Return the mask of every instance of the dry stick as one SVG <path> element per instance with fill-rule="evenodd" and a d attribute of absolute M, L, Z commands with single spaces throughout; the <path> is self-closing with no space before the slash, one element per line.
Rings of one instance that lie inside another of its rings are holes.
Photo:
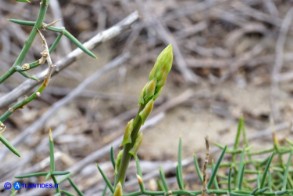
<path fill-rule="evenodd" d="M 215 7 L 214 9 L 213 7 L 209 13 L 210 17 L 216 18 L 220 18 L 218 19 L 226 21 L 240 27 L 247 23 L 249 20 L 245 17 L 244 17 L 240 15 L 236 13 L 238 12 L 233 12 L 232 9 L 230 8 L 224 8 L 224 9 L 220 7 Z M 227 12 L 227 10 L 231 10 L 232 11 Z"/>
<path fill-rule="evenodd" d="M 279 90 L 278 86 L 279 76 L 281 70 L 283 66 L 284 59 L 283 58 L 285 41 L 289 30 L 293 15 L 293 8 L 291 8 L 287 13 L 281 25 L 280 32 L 277 41 L 275 51 L 275 63 L 272 71 L 271 78 L 271 82 L 272 82 L 271 86 L 270 99 L 271 113 L 271 117 L 274 123 L 280 116 L 280 112 L 278 107 L 275 103 L 278 98 Z"/>
<path fill-rule="evenodd" d="M 44 80 L 46 83 L 47 86 L 48 84 L 53 72 L 54 72 L 55 66 L 52 61 L 49 51 L 49 48 L 45 38 L 41 32 L 41 31 L 38 30 L 38 32 L 41 38 L 43 45 L 45 48 L 45 49 L 42 53 L 44 54 L 41 56 L 45 56 L 47 58 L 43 60 L 41 57 L 41 59 L 39 60 L 41 63 L 39 64 L 42 64 L 42 61 L 44 61 L 46 60 L 48 64 L 47 75 L 46 75 Z"/>
<path fill-rule="evenodd" d="M 159 20 L 156 20 L 155 26 L 154 28 L 163 40 L 167 43 L 173 44 L 172 45 L 174 49 L 174 53 L 176 57 L 175 60 L 178 66 L 179 71 L 181 72 L 185 80 L 188 82 L 198 83 L 200 79 L 197 75 L 190 70 L 180 50 L 179 46 L 177 42 L 171 34 L 163 25 Z"/>
<path fill-rule="evenodd" d="M 275 55 L 271 54 L 267 54 L 269 55 L 265 55 L 257 57 L 252 57 L 254 58 L 250 60 L 246 58 L 241 61 L 239 59 L 243 57 L 229 58 L 216 58 L 218 59 L 206 58 L 195 59 L 193 58 L 187 57 L 186 60 L 190 68 L 224 68 L 231 67 L 231 66 L 234 62 L 239 61 L 239 67 L 247 66 L 248 67 L 253 67 L 257 65 L 264 64 L 270 64 L 275 59 Z M 287 72 L 289 73 L 284 73 L 277 79 L 281 82 L 291 80 L 293 79 L 293 72 Z M 287 52 L 289 53 L 284 53 L 284 62 L 289 62 L 293 60 L 293 53 Z M 248 51 L 247 54 L 249 53 Z M 255 55 L 257 54 L 252 54 Z"/>
<path fill-rule="evenodd" d="M 266 8 L 270 14 L 271 15 L 275 17 L 279 17 L 279 11 L 275 4 L 273 0 L 264 0 L 263 3 Z"/>
<path fill-rule="evenodd" d="M 170 44 L 172 45 L 174 49 L 174 53 L 176 57 L 175 60 L 177 64 L 179 70 L 183 76 L 186 81 L 189 82 L 198 83 L 199 81 L 199 77 L 191 71 L 187 65 L 185 60 L 180 50 L 179 46 L 177 42 L 171 34 L 168 29 L 164 27 L 160 20 L 155 18 L 151 16 L 150 11 L 146 8 L 145 10 L 145 4 L 140 0 L 137 1 L 137 2 L 140 8 L 144 15 L 145 19 L 145 20 L 148 24 L 148 28 L 150 28 L 154 29 L 161 38 L 166 44 Z"/>
<path fill-rule="evenodd" d="M 207 29 L 208 25 L 208 22 L 206 21 L 201 21 L 195 24 L 190 26 L 191 27 L 184 28 L 179 31 L 175 32 L 174 36 L 176 37 L 176 41 L 177 39 L 179 43 L 181 39 L 182 40 L 186 39 L 190 36 L 194 35 L 206 29 Z"/>
<path fill-rule="evenodd" d="M 112 27 L 104 31 L 99 33 L 84 44 L 84 47 L 90 49 L 101 43 L 111 39 L 119 35 L 125 30 L 130 27 L 130 25 L 136 21 L 139 17 L 137 12 L 135 11 L 124 19 Z M 40 83 L 32 80 L 27 80 L 21 84 L 12 91 L 9 93 L 1 97 L 0 102 L 0 108 L 2 108 L 10 104 L 16 100 L 23 95 L 27 93 L 33 88 Z M 79 48 L 77 49 L 76 49 L 70 53 L 65 57 L 57 62 L 56 63 L 56 68 L 54 72 L 53 71 L 53 75 L 57 74 L 57 73 L 67 67 L 75 61 L 82 53 L 82 52 Z M 44 78 L 47 72 L 47 70 L 43 71 L 37 75 L 37 77 L 41 82 Z"/>
<path fill-rule="evenodd" d="M 207 135 L 205 138 L 206 152 L 205 158 L 202 171 L 203 175 L 202 193 L 203 196 L 206 196 L 207 192 L 207 181 L 208 183 L 207 168 L 208 164 L 210 155 L 209 152 L 209 143 Z"/>
<path fill-rule="evenodd" d="M 273 16 L 266 14 L 265 13 L 251 7 L 240 1 L 235 1 L 235 2 L 231 4 L 231 7 L 235 9 L 244 15 L 248 16 L 260 21 L 271 24 L 277 27 L 279 27 L 281 22 L 281 19 L 275 16 Z"/>
<path fill-rule="evenodd" d="M 263 46 L 263 42 L 259 42 L 261 43 L 256 44 L 251 50 L 244 53 L 238 58 L 237 57 L 236 61 L 231 63 L 229 69 L 228 73 L 224 74 L 221 78 L 222 81 L 226 80 L 229 77 L 234 75 L 241 66 L 245 65 L 247 61 L 251 61 L 251 59 L 252 59 L 258 55 L 262 52 L 264 48 Z"/>
<path fill-rule="evenodd" d="M 117 67 L 124 62 L 129 58 L 129 54 L 125 54 L 116 58 L 109 63 L 105 66 L 87 78 L 80 84 L 70 93 L 65 97 L 60 100 L 51 106 L 49 110 L 45 113 L 36 121 L 30 126 L 24 130 L 23 129 L 22 133 L 17 136 L 12 142 L 13 145 L 16 146 L 23 142 L 27 136 L 31 135 L 40 130 L 49 118 L 58 111 L 61 107 L 65 105 L 71 101 L 80 94 L 81 94 L 84 89 L 89 85 L 95 81 L 109 71 L 116 67 Z M 7 150 L 3 150 L 0 154 L 0 160 L 4 158 L 4 157 L 8 151 Z"/>
<path fill-rule="evenodd" d="M 220 1 L 218 0 L 207 0 L 199 3 L 194 4 L 196 3 L 193 0 L 191 4 L 190 4 L 181 8 L 177 8 L 172 11 L 169 13 L 167 15 L 163 20 L 164 20 L 164 22 L 175 20 L 181 17 L 187 16 L 192 14 L 201 12 L 206 11 L 211 8 L 221 4 L 223 4 L 227 2 L 227 0 Z"/>

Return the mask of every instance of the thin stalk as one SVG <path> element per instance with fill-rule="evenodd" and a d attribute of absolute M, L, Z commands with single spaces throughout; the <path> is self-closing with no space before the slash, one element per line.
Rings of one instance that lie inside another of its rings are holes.
<path fill-rule="evenodd" d="M 124 148 L 122 157 L 120 167 L 118 171 L 117 181 L 115 183 L 115 187 L 119 181 L 123 186 L 123 184 L 125 179 L 126 173 L 131 157 L 130 151 L 133 147 L 139 131 L 142 124 L 141 117 L 140 119 L 139 113 L 142 111 L 143 107 L 141 106 L 133 122 L 133 130 L 131 136 L 132 141 L 134 141 L 134 142 L 127 144 L 126 144 Z"/>

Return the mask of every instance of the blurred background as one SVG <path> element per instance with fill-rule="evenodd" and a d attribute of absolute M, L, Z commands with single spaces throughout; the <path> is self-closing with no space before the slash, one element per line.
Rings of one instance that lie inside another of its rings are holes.
<path fill-rule="evenodd" d="M 292 137 L 291 125 L 293 110 L 293 71 L 292 67 L 293 55 L 293 27 L 292 22 L 293 12 L 291 0 L 144 0 L 82 0 L 51 0 L 47 16 L 45 22 L 49 23 L 56 20 L 55 26 L 63 26 L 82 42 L 111 27 L 135 11 L 139 12 L 139 19 L 112 39 L 102 43 L 93 49 L 97 60 L 84 55 L 54 77 L 42 96 L 21 110 L 15 112 L 6 122 L 7 129 L 4 134 L 11 142 L 24 131 L 27 138 L 21 140 L 17 148 L 21 151 L 22 159 L 17 158 L 10 153 L 6 153 L 2 144 L 0 150 L 2 163 L 0 167 L 0 179 L 2 183 L 21 173 L 43 171 L 47 170 L 49 150 L 47 139 L 49 127 L 53 130 L 56 146 L 56 163 L 58 170 L 70 170 L 77 185 L 88 195 L 99 195 L 105 186 L 96 168 L 97 161 L 111 175 L 111 165 L 109 161 L 109 146 L 119 147 L 119 138 L 123 133 L 124 126 L 136 113 L 138 106 L 137 101 L 140 91 L 146 82 L 157 55 L 169 43 L 173 45 L 174 53 L 174 65 L 162 94 L 156 103 L 155 108 L 150 119 L 146 124 L 143 144 L 138 154 L 142 161 L 142 168 L 146 174 L 154 174 L 144 179 L 150 188 L 155 188 L 154 180 L 160 165 L 166 168 L 171 168 L 177 155 L 177 146 L 180 136 L 183 142 L 184 157 L 188 159 L 195 152 L 200 155 L 205 153 L 204 137 L 208 136 L 211 143 L 231 144 L 236 133 L 238 119 L 243 116 L 245 120 L 248 138 L 256 142 L 252 143 L 254 148 L 269 146 L 272 140 L 271 132 L 276 131 L 280 141 Z M 9 18 L 35 20 L 38 12 L 39 1 L 32 0 L 31 4 L 5 0 L 0 2 L 0 44 L 1 74 L 8 70 L 21 50 L 31 28 L 10 23 Z M 115 68 L 111 69 L 78 93 L 77 97 L 48 114 L 49 109 L 61 103 L 69 93 L 93 74 L 99 71 L 115 58 L 124 54 L 130 54 Z M 26 80 L 20 74 L 16 74 L 0 86 L 0 99 Z M 62 38 L 61 43 L 52 55 L 53 62 L 57 62 L 76 48 L 67 39 Z M 36 40 L 25 61 L 30 62 L 39 58 L 43 46 Z M 128 188 L 132 190 L 137 187 L 133 167 L 131 166 L 128 179 Z M 56 34 L 49 32 L 44 32 L 49 45 L 53 42 Z M 45 64 L 30 73 L 34 74 L 46 69 Z M 171 170 L 169 174 L 171 184 L 175 171 Z M 7 105 L 0 108 L 1 114 L 8 109 Z M 36 122 L 42 127 L 37 129 L 31 125 Z M 187 179 L 192 185 L 195 176 Z M 30 179 L 30 181 L 39 182 L 45 179 Z M 45 120 L 38 121 L 45 116 Z"/>

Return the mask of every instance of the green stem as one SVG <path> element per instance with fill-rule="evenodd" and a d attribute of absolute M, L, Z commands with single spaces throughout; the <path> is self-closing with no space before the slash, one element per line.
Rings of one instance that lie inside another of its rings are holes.
<path fill-rule="evenodd" d="M 9 70 L 3 74 L 0 78 L 0 84 L 4 82 L 2 81 L 4 81 L 8 78 L 14 73 L 15 73 L 15 67 L 14 66 L 10 68 L 9 69 Z"/>
<path fill-rule="evenodd" d="M 42 0 L 40 5 L 40 10 L 38 16 L 38 17 L 34 26 L 32 29 L 28 38 L 25 42 L 23 47 L 19 55 L 15 61 L 12 67 L 5 73 L 0 77 L 0 84 L 2 83 L 13 74 L 16 72 L 15 66 L 20 66 L 27 54 L 38 32 L 38 28 L 39 30 L 42 26 L 43 20 L 44 20 L 47 9 L 48 8 L 49 0 Z"/>
<path fill-rule="evenodd" d="M 16 110 L 21 108 L 35 99 L 39 96 L 40 96 L 42 92 L 43 92 L 46 87 L 48 82 L 48 78 L 46 78 L 38 89 L 28 97 L 19 102 L 18 102 L 8 109 L 5 113 L 0 116 L 0 122 L 5 122 L 10 115 Z"/>
<path fill-rule="evenodd" d="M 131 136 L 132 142 L 128 144 L 127 143 L 123 149 L 123 153 L 121 162 L 120 167 L 118 171 L 117 178 L 116 177 L 115 187 L 120 181 L 121 185 L 123 185 L 125 180 L 126 174 L 127 169 L 131 158 L 130 150 L 132 149 L 135 143 L 135 141 L 142 125 L 142 122 L 140 117 L 139 114 L 142 110 L 144 107 L 145 106 L 141 106 L 138 111 L 133 123 L 133 130 L 131 134 Z"/>

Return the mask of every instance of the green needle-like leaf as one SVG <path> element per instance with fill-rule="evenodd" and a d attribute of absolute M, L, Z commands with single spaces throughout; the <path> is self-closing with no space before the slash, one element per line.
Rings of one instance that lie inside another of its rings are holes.
<path fill-rule="evenodd" d="M 63 32 L 66 37 L 71 41 L 84 52 L 90 56 L 94 58 L 96 58 L 95 54 L 93 53 L 88 49 L 84 47 L 82 43 L 78 42 L 80 41 L 76 39 L 71 33 L 66 30 L 63 31 Z"/>
<path fill-rule="evenodd" d="M 177 165 L 176 168 L 176 175 L 177 183 L 180 189 L 183 190 L 184 190 L 184 184 L 181 171 L 179 167 L 179 165 Z"/>
<path fill-rule="evenodd" d="M 241 156 L 238 169 L 237 182 L 237 189 L 240 190 L 242 189 L 242 186 L 244 175 L 245 159 L 244 161 L 245 151 L 243 150 L 241 154 Z"/>
<path fill-rule="evenodd" d="M 49 131 L 49 139 L 50 155 L 50 173 L 52 174 L 55 170 L 55 165 L 54 150 L 54 145 L 52 133 L 51 128 Z"/>
<path fill-rule="evenodd" d="M 49 173 L 47 172 L 35 172 L 37 173 L 32 173 L 24 174 L 16 176 L 14 177 L 17 178 L 27 178 L 32 177 L 45 176 Z"/>
<path fill-rule="evenodd" d="M 11 144 L 10 143 L 3 135 L 0 135 L 0 141 L 13 153 L 19 157 L 20 157 L 20 154 L 18 150 Z"/>
<path fill-rule="evenodd" d="M 232 167 L 229 168 L 228 179 L 228 191 L 230 194 L 232 189 L 231 185 L 231 181 L 232 171 Z"/>
<path fill-rule="evenodd" d="M 255 195 L 259 189 L 260 188 L 255 188 L 251 193 L 250 195 Z"/>
<path fill-rule="evenodd" d="M 60 176 L 70 174 L 70 172 L 68 171 L 56 171 L 52 172 L 52 175 L 56 176 Z"/>
<path fill-rule="evenodd" d="M 107 194 L 108 186 L 106 185 L 103 191 L 102 196 L 107 196 Z"/>
<path fill-rule="evenodd" d="M 244 129 L 244 122 L 243 118 L 240 118 L 238 122 L 237 134 L 236 135 L 233 147 L 233 150 L 237 150 L 239 147 L 241 133 Z M 233 162 L 235 162 L 236 158 L 236 154 L 233 154 L 232 159 Z"/>
<path fill-rule="evenodd" d="M 178 150 L 178 161 L 176 169 L 176 175 L 179 188 L 183 190 L 184 189 L 183 174 L 182 169 L 183 171 L 182 167 L 183 169 L 182 164 L 182 140 L 180 137 L 179 141 Z"/>
<path fill-rule="evenodd" d="M 113 192 L 114 194 L 114 188 L 110 181 L 103 171 L 98 164 L 97 167 L 103 178 L 106 183 L 106 184 L 110 190 L 112 194 Z"/>
<path fill-rule="evenodd" d="M 49 51 L 55 50 L 54 49 L 59 41 L 60 41 L 62 35 L 64 35 L 73 43 L 78 47 L 84 52 L 88 55 L 94 58 L 96 58 L 95 54 L 90 51 L 89 49 L 85 48 L 81 42 L 77 39 L 69 32 L 64 28 L 49 26 L 48 27 L 45 23 L 43 26 L 43 27 L 49 30 L 60 33 L 59 35 L 51 47 L 53 48 Z M 35 22 L 34 21 L 30 21 L 15 19 L 10 19 L 10 21 L 15 23 L 18 24 L 28 26 L 34 26 L 35 24 Z"/>
<path fill-rule="evenodd" d="M 63 194 L 69 196 L 73 196 L 75 195 L 67 191 L 63 190 L 62 189 L 61 193 L 57 193 L 54 195 L 58 196 L 56 195 L 60 196 L 59 195 L 61 196 Z"/>
<path fill-rule="evenodd" d="M 72 186 L 79 196 L 83 196 L 84 195 L 79 189 L 76 184 L 75 184 L 71 178 L 68 178 L 68 180 L 71 186 Z"/>
<path fill-rule="evenodd" d="M 49 53 L 53 52 L 56 48 L 60 41 L 63 35 L 62 33 L 59 33 L 55 40 L 52 44 L 49 49 Z"/>
<path fill-rule="evenodd" d="M 169 189 L 168 186 L 165 176 L 164 172 L 161 166 L 159 171 L 160 175 L 160 178 L 162 182 L 162 187 L 165 192 L 168 192 Z"/>
<path fill-rule="evenodd" d="M 116 164 L 115 161 L 114 149 L 112 145 L 111 147 L 110 154 L 110 158 L 114 171 L 115 169 Z"/>
<path fill-rule="evenodd" d="M 212 185 L 216 176 L 218 170 L 222 161 L 224 156 L 227 149 L 227 147 L 226 145 L 222 152 L 218 160 L 217 161 L 215 166 L 212 172 L 210 179 L 208 183 L 207 188 L 210 188 Z"/>
<path fill-rule="evenodd" d="M 26 78 L 31 79 L 37 81 L 39 81 L 39 79 L 34 76 L 28 74 L 24 71 L 20 71 L 18 72 Z"/>
<path fill-rule="evenodd" d="M 197 158 L 197 157 L 194 153 L 193 160 L 196 171 L 197 174 L 201 183 L 203 183 L 203 177 L 201 173 L 201 172 Z"/>
<path fill-rule="evenodd" d="M 20 25 L 30 26 L 34 26 L 35 25 L 35 21 L 30 21 L 18 19 L 9 19 L 9 21 Z"/>
<path fill-rule="evenodd" d="M 257 181 L 257 189 L 260 189 L 261 183 L 261 175 L 259 171 L 257 174 L 256 183 Z"/>
<path fill-rule="evenodd" d="M 272 161 L 274 154 L 273 152 L 272 154 L 269 158 L 268 160 L 265 168 L 263 174 L 260 186 L 261 189 L 264 188 L 266 177 L 269 171 L 270 165 Z"/>
<path fill-rule="evenodd" d="M 285 168 L 286 168 L 283 178 L 282 191 L 286 190 L 286 189 L 288 178 L 290 165 L 292 164 L 291 160 L 293 151 L 291 151 L 289 156 L 288 159 L 287 163 Z"/>

